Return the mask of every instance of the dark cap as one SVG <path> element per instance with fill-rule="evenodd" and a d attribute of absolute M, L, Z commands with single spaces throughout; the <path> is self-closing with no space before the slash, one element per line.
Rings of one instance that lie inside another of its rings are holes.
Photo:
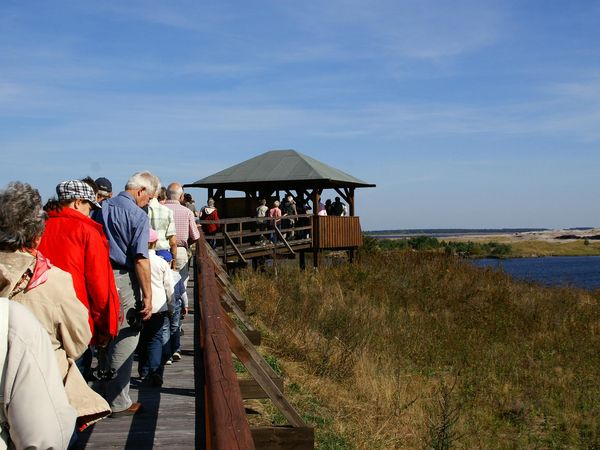
<path fill-rule="evenodd" d="M 99 190 L 101 194 L 105 193 L 110 194 L 108 193 L 112 193 L 112 185 L 110 181 L 106 178 L 102 177 L 95 179 L 96 186 L 97 185 Z"/>

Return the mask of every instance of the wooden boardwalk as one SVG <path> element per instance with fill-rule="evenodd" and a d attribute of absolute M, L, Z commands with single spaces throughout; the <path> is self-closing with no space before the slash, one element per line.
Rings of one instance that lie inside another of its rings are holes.
<path fill-rule="evenodd" d="M 143 385 L 135 377 L 131 383 L 131 396 L 134 401 L 140 401 L 144 409 L 134 416 L 115 418 L 106 418 L 83 432 L 80 437 L 79 449 L 152 449 L 156 448 L 194 449 L 195 421 L 195 400 L 193 352 L 194 316 L 189 314 L 183 322 L 182 351 L 183 356 L 181 360 L 165 367 L 164 385 L 160 388 Z M 134 361 L 133 376 L 137 376 L 137 361 Z M 190 299 L 193 299 L 193 290 L 189 289 Z"/>

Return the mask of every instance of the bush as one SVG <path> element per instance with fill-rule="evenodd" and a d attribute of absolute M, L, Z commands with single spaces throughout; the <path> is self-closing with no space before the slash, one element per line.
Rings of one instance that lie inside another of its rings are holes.
<path fill-rule="evenodd" d="M 512 251 L 512 247 L 508 244 L 502 244 L 494 242 L 484 243 L 449 241 L 440 241 L 436 238 L 427 236 L 420 236 L 408 238 L 392 239 L 379 239 L 368 236 L 364 237 L 364 245 L 360 252 L 367 253 L 379 251 L 400 250 L 431 251 L 442 251 L 449 255 L 458 255 L 466 257 L 506 257 L 511 255 Z"/>

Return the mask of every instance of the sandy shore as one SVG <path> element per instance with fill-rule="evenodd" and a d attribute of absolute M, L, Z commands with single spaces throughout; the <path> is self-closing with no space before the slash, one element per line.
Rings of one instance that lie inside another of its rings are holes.
<path fill-rule="evenodd" d="M 567 242 L 576 240 L 576 238 L 570 239 L 556 239 L 561 236 L 575 236 L 578 238 L 583 238 L 600 235 L 600 228 L 580 230 L 566 229 L 541 231 L 523 232 L 508 234 L 464 235 L 444 237 L 443 240 L 463 241 L 468 240 L 475 242 L 488 242 L 492 241 L 509 243 L 514 242 L 537 241 L 556 242 L 558 241 Z"/>

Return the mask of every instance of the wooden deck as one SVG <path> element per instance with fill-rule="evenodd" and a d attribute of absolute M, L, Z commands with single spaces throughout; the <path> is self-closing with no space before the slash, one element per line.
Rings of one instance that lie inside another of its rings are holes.
<path fill-rule="evenodd" d="M 81 434 L 79 448 L 84 449 L 157 449 L 167 448 L 174 449 L 194 449 L 195 429 L 195 400 L 193 352 L 194 316 L 189 314 L 183 322 L 184 336 L 182 336 L 182 359 L 165 367 L 164 384 L 159 388 L 142 385 L 134 378 L 131 384 L 131 396 L 134 401 L 140 401 L 145 409 L 133 417 L 107 418 L 99 422 Z M 137 361 L 134 361 L 133 375 L 137 376 Z M 193 298 L 192 290 L 189 290 L 190 299 Z"/>

